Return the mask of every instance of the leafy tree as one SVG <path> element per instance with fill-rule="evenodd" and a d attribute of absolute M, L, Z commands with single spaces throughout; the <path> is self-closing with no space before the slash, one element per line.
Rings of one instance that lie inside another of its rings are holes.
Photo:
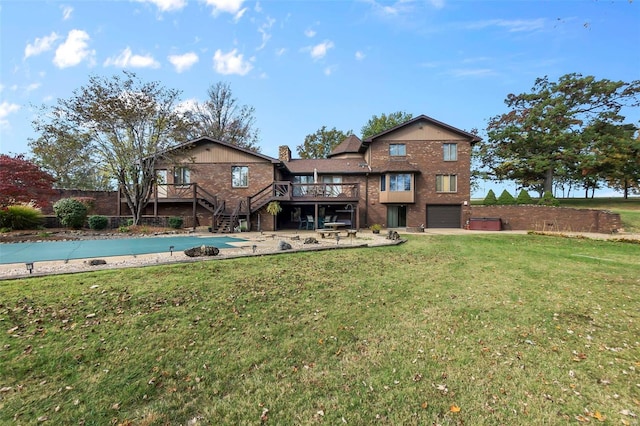
<path fill-rule="evenodd" d="M 533 201 L 528 191 L 523 188 L 519 193 L 516 199 L 516 204 L 523 205 L 533 204 Z"/>
<path fill-rule="evenodd" d="M 483 204 L 486 205 L 496 205 L 497 203 L 497 199 L 495 194 L 493 190 L 491 189 L 490 189 L 487 194 L 483 201 Z"/>
<path fill-rule="evenodd" d="M 108 176 L 92 153 L 91 137 L 90 133 L 81 133 L 71 128 L 57 128 L 54 123 L 49 123 L 38 117 L 33 123 L 35 130 L 42 135 L 38 138 L 29 140 L 29 145 L 35 162 L 54 177 L 56 181 L 55 188 L 89 190 L 112 190 L 112 185 Z M 68 123 L 56 122 L 57 125 L 68 125 Z"/>
<path fill-rule="evenodd" d="M 405 123 L 413 118 L 412 114 L 401 111 L 394 112 L 387 115 L 383 113 L 379 117 L 374 114 L 361 129 L 362 138 L 363 140 L 386 131 L 398 125 Z"/>
<path fill-rule="evenodd" d="M 610 187 L 623 192 L 624 198 L 628 198 L 629 192 L 640 193 L 640 133 L 634 125 L 625 125 L 617 126 L 605 123 L 596 123 L 600 137 L 594 144 L 593 153 L 595 157 L 603 159 L 596 165 L 596 170 L 600 178 L 604 179 Z"/>
<path fill-rule="evenodd" d="M 582 133 L 594 122 L 617 124 L 625 119 L 620 113 L 622 107 L 639 105 L 640 79 L 630 83 L 619 81 L 597 80 L 592 76 L 583 77 L 579 74 L 566 74 L 556 82 L 550 82 L 547 77 L 536 79 L 531 93 L 509 94 L 505 102 L 511 111 L 490 119 L 487 130 L 489 139 L 480 146 L 480 155 L 483 165 L 489 167 L 496 178 L 515 180 L 525 187 L 541 185 L 544 192 L 552 192 L 554 178 L 561 169 L 575 170 L 588 143 L 599 138 L 598 134 L 591 134 L 587 140 Z"/>
<path fill-rule="evenodd" d="M 53 189 L 54 178 L 50 175 L 42 170 L 39 166 L 25 159 L 23 155 L 10 156 L 5 154 L 0 154 L 0 207 L 5 207 L 9 205 L 20 203 L 33 203 L 40 207 L 45 207 L 49 205 L 49 198 L 56 193 Z"/>
<path fill-rule="evenodd" d="M 335 127 L 329 130 L 328 131 L 325 125 L 314 133 L 306 136 L 303 144 L 296 147 L 297 152 L 299 157 L 305 159 L 312 159 L 327 158 L 334 148 L 352 134 L 351 129 L 346 133 L 336 129 Z"/>
<path fill-rule="evenodd" d="M 254 127 L 256 122 L 254 106 L 240 105 L 238 99 L 234 97 L 229 83 L 220 82 L 208 88 L 208 99 L 203 103 L 196 103 L 187 114 L 192 121 L 193 126 L 189 133 L 190 138 L 206 136 L 244 148 L 258 152 L 261 148 L 257 145 L 259 131 Z"/>
<path fill-rule="evenodd" d="M 498 198 L 497 200 L 497 204 L 502 205 L 512 205 L 516 204 L 516 201 L 514 197 L 505 189 Z"/>
<path fill-rule="evenodd" d="M 68 129 L 74 129 L 78 134 L 90 136 L 85 140 L 90 144 L 90 149 L 103 166 L 105 171 L 116 180 L 133 216 L 133 224 L 138 224 L 151 195 L 156 178 L 155 171 L 155 162 L 167 156 L 167 149 L 171 147 L 186 134 L 187 124 L 183 116 L 176 111 L 179 91 L 165 88 L 157 82 L 143 83 L 134 73 L 125 71 L 122 76 L 116 75 L 110 78 L 91 76 L 88 84 L 74 91 L 72 98 L 58 100 L 57 106 L 53 107 L 48 130 L 57 138 L 63 138 Z M 61 130 L 56 135 L 55 129 Z"/>

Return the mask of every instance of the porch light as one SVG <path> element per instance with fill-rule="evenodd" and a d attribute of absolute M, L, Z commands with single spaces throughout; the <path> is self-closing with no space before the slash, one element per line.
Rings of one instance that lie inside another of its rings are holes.
<path fill-rule="evenodd" d="M 32 262 L 27 262 L 29 263 L 25 263 L 26 268 L 30 275 L 31 274 L 32 274 L 34 267 L 34 263 Z"/>
<path fill-rule="evenodd" d="M 170 256 L 172 256 L 174 250 L 174 246 L 172 244 L 169 248 L 170 252 Z"/>

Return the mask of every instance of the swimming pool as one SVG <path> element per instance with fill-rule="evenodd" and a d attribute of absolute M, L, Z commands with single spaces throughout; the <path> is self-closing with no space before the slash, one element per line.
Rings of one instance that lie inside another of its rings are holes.
<path fill-rule="evenodd" d="M 64 241 L 34 242 L 0 244 L 0 264 L 21 263 L 103 257 L 147 254 L 169 252 L 172 245 L 174 251 L 182 251 L 188 248 L 204 245 L 214 246 L 220 249 L 234 247 L 230 243 L 247 241 L 240 238 L 224 236 L 212 237 L 186 236 L 177 236 L 173 237 L 151 237 Z"/>

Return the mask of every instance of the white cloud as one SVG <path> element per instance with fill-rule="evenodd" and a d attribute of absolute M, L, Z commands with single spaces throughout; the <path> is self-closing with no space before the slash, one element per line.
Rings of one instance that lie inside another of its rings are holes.
<path fill-rule="evenodd" d="M 332 75 L 334 71 L 335 71 L 339 68 L 335 65 L 331 65 L 333 66 L 329 66 L 324 69 L 324 73 L 327 77 L 328 76 Z"/>
<path fill-rule="evenodd" d="M 242 54 L 238 54 L 236 48 L 227 53 L 223 53 L 218 49 L 215 53 L 213 58 L 214 64 L 214 68 L 219 74 L 228 75 L 230 74 L 245 75 L 254 67 L 249 61 L 245 61 Z"/>
<path fill-rule="evenodd" d="M 150 55 L 143 56 L 141 55 L 134 55 L 129 47 L 127 47 L 117 56 L 108 58 L 104 63 L 104 66 L 114 66 L 122 68 L 159 68 L 160 64 Z"/>
<path fill-rule="evenodd" d="M 329 49 L 334 48 L 334 42 L 327 40 L 314 46 L 308 47 L 304 50 L 310 51 L 310 54 L 313 60 L 317 60 L 321 59 L 325 57 Z"/>
<path fill-rule="evenodd" d="M 67 20 L 71 18 L 71 15 L 73 11 L 74 10 L 72 6 L 65 5 L 61 5 L 60 7 L 62 10 L 63 16 L 63 20 Z"/>
<path fill-rule="evenodd" d="M 482 29 L 495 26 L 507 29 L 509 32 L 513 32 L 536 31 L 544 28 L 545 24 L 545 18 L 537 18 L 539 19 L 521 20 L 510 20 L 498 19 L 474 22 L 467 25 L 467 29 Z"/>
<path fill-rule="evenodd" d="M 155 5 L 161 12 L 169 12 L 173 11 L 180 10 L 186 6 L 186 0 L 137 0 L 138 2 L 147 3 L 151 3 Z"/>
<path fill-rule="evenodd" d="M 20 109 L 20 105 L 9 103 L 7 101 L 3 101 L 0 105 L 0 127 L 9 127 L 9 122 L 6 118 L 12 113 L 16 112 Z"/>
<path fill-rule="evenodd" d="M 430 0 L 430 4 L 435 8 L 437 9 L 441 9 L 444 8 L 445 4 L 445 1 L 443 0 Z"/>
<path fill-rule="evenodd" d="M 194 98 L 192 98 L 181 102 L 177 105 L 175 109 L 177 113 L 183 114 L 188 112 L 192 112 L 196 111 L 199 104 L 198 100 Z"/>
<path fill-rule="evenodd" d="M 41 83 L 31 83 L 33 84 L 29 84 L 26 88 L 26 91 L 29 92 L 33 91 L 37 89 L 41 86 Z"/>
<path fill-rule="evenodd" d="M 268 17 L 267 18 L 266 22 L 259 27 L 258 30 L 262 37 L 262 44 L 255 50 L 262 50 L 270 39 L 271 38 L 271 34 L 267 31 L 271 29 L 271 28 L 275 22 L 275 19 Z"/>
<path fill-rule="evenodd" d="M 176 72 L 180 73 L 190 68 L 200 60 L 197 54 L 193 52 L 189 52 L 181 55 L 170 55 L 168 58 L 171 63 L 175 68 Z"/>
<path fill-rule="evenodd" d="M 75 29 L 70 31 L 65 41 L 57 48 L 53 62 L 59 68 L 65 68 L 77 65 L 84 60 L 87 59 L 92 63 L 95 55 L 95 50 L 89 50 L 88 45 L 89 35 L 84 31 Z"/>
<path fill-rule="evenodd" d="M 366 56 L 364 52 L 360 51 L 356 51 L 355 55 L 355 59 L 359 61 L 363 60 Z"/>
<path fill-rule="evenodd" d="M 276 56 L 281 56 L 285 54 L 287 50 L 287 49 L 283 47 L 284 48 L 280 48 L 275 51 Z"/>
<path fill-rule="evenodd" d="M 316 31 L 311 29 L 308 29 L 304 31 L 304 35 L 309 38 L 311 38 L 315 36 L 316 35 Z"/>
<path fill-rule="evenodd" d="M 242 9 L 242 4 L 245 0 L 205 0 L 206 4 L 213 7 L 213 13 L 216 17 L 220 12 L 228 13 L 232 14 L 236 20 L 240 19 L 245 12 L 246 8 Z"/>
<path fill-rule="evenodd" d="M 485 68 L 477 69 L 468 69 L 456 69 L 452 70 L 450 74 L 456 77 L 480 77 L 495 76 L 496 74 L 495 70 Z"/>
<path fill-rule="evenodd" d="M 33 44 L 28 43 L 25 49 L 24 57 L 25 59 L 31 56 L 34 56 L 44 52 L 52 49 L 54 43 L 60 38 L 54 31 L 50 35 L 40 38 L 36 38 Z"/>

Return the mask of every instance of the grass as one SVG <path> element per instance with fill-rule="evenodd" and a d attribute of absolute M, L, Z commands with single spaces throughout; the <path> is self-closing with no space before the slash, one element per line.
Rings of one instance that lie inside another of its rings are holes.
<path fill-rule="evenodd" d="M 0 423 L 103 424 L 441 424 L 498 425 L 559 424 L 603 420 L 605 424 L 637 424 L 640 411 L 640 245 L 534 235 L 483 234 L 459 236 L 412 236 L 404 246 L 271 256 L 0 282 Z"/>

